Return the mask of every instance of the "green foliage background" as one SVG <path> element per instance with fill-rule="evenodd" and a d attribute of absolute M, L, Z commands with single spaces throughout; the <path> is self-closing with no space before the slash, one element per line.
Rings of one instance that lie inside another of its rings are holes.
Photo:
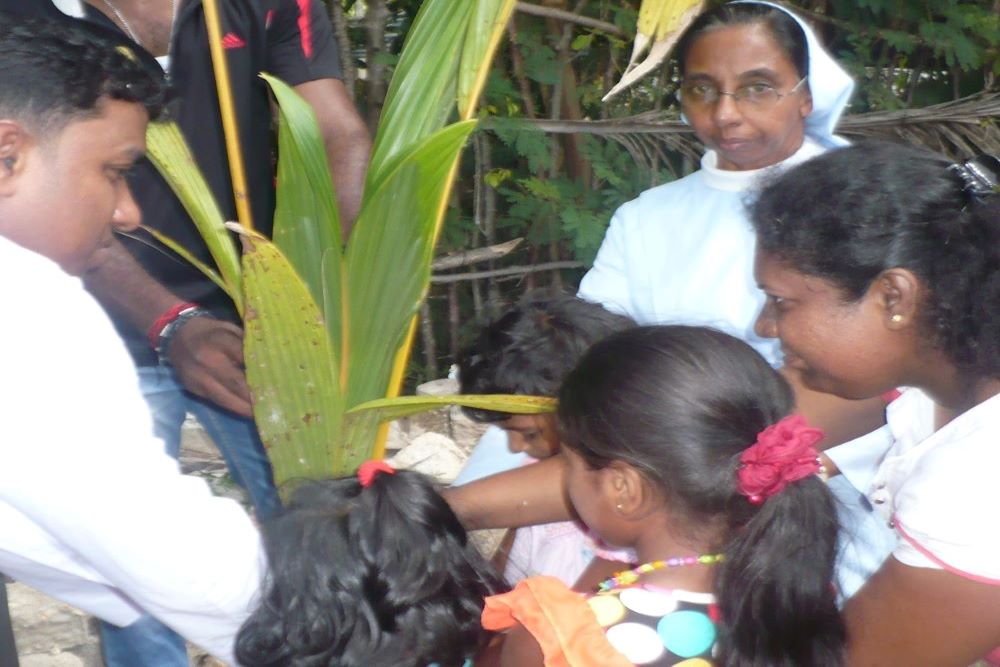
<path fill-rule="evenodd" d="M 548 135 L 526 129 L 524 119 L 613 119 L 653 110 L 676 113 L 674 63 L 606 105 L 599 100 L 621 73 L 631 44 L 639 0 L 529 0 L 534 4 L 566 10 L 616 26 L 622 35 L 518 12 L 491 73 L 483 103 L 498 119 L 483 127 L 462 158 L 462 171 L 438 250 L 439 256 L 520 237 L 526 239 L 514 254 L 494 264 L 502 266 L 570 261 L 586 266 L 592 261 L 614 209 L 648 187 L 683 175 L 697 166 L 691 156 L 667 153 L 654 171 L 637 163 L 619 143 L 592 136 Z M 1000 0 L 797 0 L 784 3 L 807 17 L 858 83 L 849 113 L 921 107 L 996 88 L 1000 67 Z M 440 285 L 432 290 L 422 344 L 411 360 L 411 384 L 443 373 L 478 322 L 527 289 L 550 284 L 573 290 L 585 268 L 577 268 Z M 391 68 L 405 32 L 421 0 L 387 0 L 391 18 L 378 57 Z M 365 68 L 366 38 L 360 0 L 344 0 L 344 8 L 354 11 L 349 33 L 358 67 Z M 358 82 L 357 91 L 360 106 L 372 105 L 365 82 Z M 456 273 L 484 269 L 485 265 L 456 269 Z"/>

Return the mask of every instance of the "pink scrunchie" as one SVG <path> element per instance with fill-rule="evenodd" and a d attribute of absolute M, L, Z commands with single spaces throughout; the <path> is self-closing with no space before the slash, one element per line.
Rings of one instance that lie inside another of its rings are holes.
<path fill-rule="evenodd" d="M 363 488 L 369 487 L 373 482 L 378 473 L 395 474 L 395 470 L 383 460 L 369 460 L 360 465 L 357 471 L 357 476 L 360 483 Z"/>
<path fill-rule="evenodd" d="M 737 471 L 738 491 L 749 498 L 751 503 L 760 504 L 773 495 L 780 492 L 790 483 L 818 473 L 820 469 L 819 454 L 814 446 L 825 436 L 820 429 L 810 427 L 802 416 L 797 414 L 788 416 L 768 427 L 758 435 L 756 442 L 740 455 L 741 464 Z"/>

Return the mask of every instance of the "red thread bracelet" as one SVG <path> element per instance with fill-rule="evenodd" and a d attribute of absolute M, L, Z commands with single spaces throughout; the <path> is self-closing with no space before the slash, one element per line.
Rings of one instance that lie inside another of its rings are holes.
<path fill-rule="evenodd" d="M 183 302 L 174 305 L 158 317 L 149 328 L 147 335 L 150 345 L 154 350 L 158 347 L 159 338 L 164 329 L 171 323 L 177 319 L 182 313 L 192 309 L 199 308 L 198 304 L 190 302 Z"/>

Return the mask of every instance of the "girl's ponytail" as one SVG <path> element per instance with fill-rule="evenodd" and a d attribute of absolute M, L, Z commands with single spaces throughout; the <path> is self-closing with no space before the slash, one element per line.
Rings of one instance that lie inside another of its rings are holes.
<path fill-rule="evenodd" d="M 821 467 L 815 446 L 823 437 L 822 431 L 808 426 L 800 415 L 787 416 L 759 433 L 755 443 L 740 454 L 733 481 L 735 490 L 729 514 L 731 531 L 716 583 L 723 623 L 719 646 L 721 663 L 728 666 L 836 666 L 842 664 L 845 629 L 836 605 L 832 581 L 837 549 L 838 521 L 834 500 L 819 475 Z"/>
<path fill-rule="evenodd" d="M 736 495 L 733 502 L 746 504 L 741 513 L 749 511 L 752 515 L 741 528 L 734 531 L 719 568 L 716 588 L 723 621 L 719 641 L 719 663 L 728 667 L 837 666 L 842 664 L 846 632 L 836 604 L 836 596 L 832 582 L 837 546 L 838 522 L 834 500 L 822 481 L 814 475 L 791 484 L 755 509 L 744 496 Z"/>

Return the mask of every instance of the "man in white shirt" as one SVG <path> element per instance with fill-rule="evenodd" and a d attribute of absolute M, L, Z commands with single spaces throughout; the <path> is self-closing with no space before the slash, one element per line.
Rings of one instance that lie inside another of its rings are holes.
<path fill-rule="evenodd" d="M 0 571 L 115 624 L 127 625 L 148 612 L 222 659 L 231 660 L 233 640 L 257 593 L 265 564 L 258 534 L 245 512 L 234 502 L 213 497 L 203 482 L 183 476 L 152 434 L 152 423 L 129 356 L 101 307 L 86 293 L 77 277 L 101 264 L 111 244 L 113 230 L 126 231 L 137 227 L 141 217 L 123 176 L 144 152 L 146 122 L 160 113 L 164 90 L 132 56 L 111 48 L 77 28 L 5 18 L 0 23 L 0 301 L 6 314 L 0 333 L 0 451 Z"/>

